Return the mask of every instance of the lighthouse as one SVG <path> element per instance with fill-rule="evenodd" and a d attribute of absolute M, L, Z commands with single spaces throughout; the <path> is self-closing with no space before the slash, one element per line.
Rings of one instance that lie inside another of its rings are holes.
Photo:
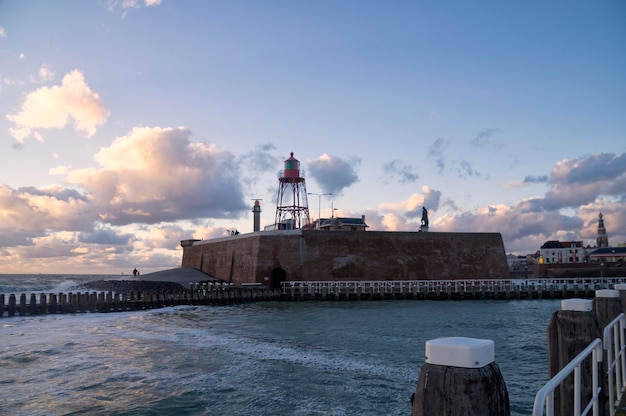
<path fill-rule="evenodd" d="M 260 204 L 258 199 L 254 201 L 254 205 L 252 210 L 253 214 L 253 231 L 255 232 L 260 231 L 260 219 L 261 209 Z"/>
<path fill-rule="evenodd" d="M 285 160 L 284 165 L 284 170 L 279 173 L 279 185 L 277 197 L 277 202 L 275 224 L 275 229 L 280 230 L 285 230 L 306 228 L 310 226 L 310 221 L 305 180 L 300 171 L 300 162 L 293 157 L 292 151 L 289 159 Z"/>

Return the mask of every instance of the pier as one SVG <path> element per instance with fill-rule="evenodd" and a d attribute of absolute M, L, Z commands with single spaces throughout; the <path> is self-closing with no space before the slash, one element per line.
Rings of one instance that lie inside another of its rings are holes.
<path fill-rule="evenodd" d="M 401 299 L 434 300 L 525 299 L 543 299 L 593 298 L 596 290 L 613 289 L 616 284 L 626 283 L 626 277 L 596 278 L 542 279 L 522 279 L 446 280 L 418 280 L 360 281 L 290 281 L 282 282 L 282 298 L 289 300 L 380 300 Z"/>

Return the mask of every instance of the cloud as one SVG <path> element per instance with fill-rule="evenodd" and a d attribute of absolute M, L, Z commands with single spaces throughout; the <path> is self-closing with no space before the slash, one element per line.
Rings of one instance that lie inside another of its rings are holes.
<path fill-rule="evenodd" d="M 0 38 L 5 38 L 7 37 L 6 32 L 4 28 L 5 27 L 0 26 Z"/>
<path fill-rule="evenodd" d="M 89 231 L 79 233 L 77 240 L 81 243 L 99 244 L 108 245 L 127 245 L 132 238 L 132 235 L 128 233 L 120 233 L 120 232 L 110 228 L 101 226 Z"/>
<path fill-rule="evenodd" d="M 100 167 L 72 171 L 66 178 L 67 182 L 85 189 L 93 206 L 102 222 L 118 225 L 137 223 L 153 224 L 158 222 L 207 217 L 226 218 L 238 215 L 249 208 L 244 202 L 238 167 L 232 155 L 208 143 L 190 142 L 191 131 L 183 127 L 173 128 L 144 127 L 134 129 L 125 136 L 116 138 L 109 147 L 102 149 L 93 157 Z"/>
<path fill-rule="evenodd" d="M 529 176 L 531 175 L 524 177 L 523 183 L 528 184 L 547 183 L 548 181 L 548 177 L 547 175 L 537 176 Z"/>
<path fill-rule="evenodd" d="M 276 149 L 274 145 L 270 143 L 256 145 L 254 149 L 238 157 L 236 164 L 241 167 L 240 171 L 242 184 L 245 189 L 247 195 L 257 195 L 258 183 L 263 180 L 263 174 L 271 172 L 276 173 L 283 162 L 280 157 L 276 156 L 271 153 Z"/>
<path fill-rule="evenodd" d="M 358 181 L 358 177 L 356 170 L 360 164 L 360 159 L 354 158 L 351 160 L 346 160 L 333 156 L 323 154 L 316 160 L 307 162 L 308 172 L 320 186 L 322 192 L 327 193 L 340 194 L 345 189 Z"/>
<path fill-rule="evenodd" d="M 618 156 L 612 153 L 602 153 L 571 160 L 566 158 L 556 164 L 552 171 L 550 179 L 550 184 L 561 184 L 565 185 L 572 184 L 579 184 L 596 183 L 615 180 L 614 179 L 626 174 L 626 152 Z"/>
<path fill-rule="evenodd" d="M 72 119 L 74 129 L 88 137 L 93 137 L 98 127 L 106 121 L 110 112 L 104 107 L 98 94 L 92 91 L 85 82 L 83 75 L 80 71 L 75 70 L 64 76 L 61 86 L 42 87 L 28 94 L 25 99 L 19 112 L 7 115 L 7 119 L 16 125 L 10 129 L 10 134 L 21 144 L 29 137 L 33 136 L 42 140 L 38 129 L 59 129 L 65 127 Z M 50 75 L 44 71 L 45 77 Z"/>
<path fill-rule="evenodd" d="M 490 128 L 479 133 L 470 141 L 471 145 L 478 148 L 483 148 L 488 147 L 501 148 L 503 145 L 503 141 L 499 137 L 502 133 L 500 129 L 496 128 Z"/>
<path fill-rule="evenodd" d="M 107 0 L 105 4 L 107 9 L 111 12 L 116 12 L 121 11 L 121 17 L 125 18 L 128 10 L 133 9 L 138 9 L 146 7 L 150 7 L 159 6 L 162 2 L 162 0 Z"/>
<path fill-rule="evenodd" d="M 421 215 L 421 205 L 429 210 L 431 232 L 493 232 L 502 234 L 506 250 L 510 252 L 533 253 L 547 240 L 582 240 L 585 245 L 595 245 L 599 212 L 603 213 L 611 245 L 626 242 L 626 231 L 623 226 L 626 222 L 626 168 L 623 161 L 625 155 L 597 154 L 571 160 L 567 159 L 556 163 L 550 176 L 529 176 L 524 179 L 526 183 L 548 183 L 550 187 L 545 194 L 520 200 L 511 205 L 493 204 L 468 210 L 460 210 L 453 201 L 444 198 L 441 192 L 425 186 L 418 192 L 399 202 L 381 204 L 378 208 L 379 217 L 372 213 L 368 214 L 370 230 L 383 230 L 400 231 L 417 229 L 416 221 Z"/>
<path fill-rule="evenodd" d="M 446 156 L 447 150 L 450 144 L 449 140 L 443 138 L 439 138 L 429 146 L 428 151 L 428 157 L 435 163 L 437 170 L 439 174 L 443 174 L 446 166 L 447 154 Z"/>
<path fill-rule="evenodd" d="M 459 177 L 464 178 L 474 177 L 481 176 L 481 174 L 475 170 L 470 162 L 466 160 L 457 160 L 454 164 Z"/>
<path fill-rule="evenodd" d="M 528 175 L 521 181 L 504 184 L 501 187 L 504 189 L 510 189 L 526 187 L 535 184 L 548 183 L 548 176 L 546 175 L 538 176 Z"/>
<path fill-rule="evenodd" d="M 122 2 L 121 7 L 126 8 L 135 8 L 146 7 L 157 6 L 161 4 L 161 0 L 145 0 L 142 2 L 138 0 L 122 0 Z"/>
<path fill-rule="evenodd" d="M 398 183 L 404 184 L 416 182 L 415 181 L 420 178 L 418 174 L 414 173 L 415 168 L 409 164 L 403 164 L 398 160 L 396 159 L 386 163 L 383 167 L 385 173 L 393 178 L 397 178 Z"/>
<path fill-rule="evenodd" d="M 0 233 L 7 233 L 11 235 L 19 233 L 23 233 L 30 239 L 36 236 L 45 235 L 53 231 L 78 230 L 91 226 L 92 221 L 97 218 L 92 211 L 86 198 L 77 191 L 56 186 L 41 188 L 28 187 L 13 189 L 6 185 L 0 185 L 0 210 L 3 220 L 0 224 Z"/>
<path fill-rule="evenodd" d="M 54 70 L 53 70 L 51 65 L 42 65 L 40 68 L 36 77 L 31 75 L 29 80 L 34 83 L 50 82 L 50 81 L 54 80 L 55 74 Z"/>
<path fill-rule="evenodd" d="M 608 196 L 623 199 L 626 192 L 626 153 L 619 155 L 608 153 L 601 153 L 575 159 L 565 159 L 555 164 L 548 180 L 550 189 L 544 198 L 537 199 L 535 203 L 540 205 L 543 209 L 554 210 L 570 207 L 578 207 L 592 202 L 602 196 Z"/>
<path fill-rule="evenodd" d="M 415 193 L 409 196 L 406 200 L 395 203 L 384 203 L 379 206 L 380 211 L 384 213 L 386 217 L 392 214 L 405 217 L 408 221 L 417 218 L 421 218 L 422 214 L 422 207 L 426 207 L 429 211 L 434 213 L 440 206 L 441 198 L 442 193 L 427 186 L 423 186 L 421 189 L 421 194 Z M 394 223 L 399 223 L 396 219 Z"/>

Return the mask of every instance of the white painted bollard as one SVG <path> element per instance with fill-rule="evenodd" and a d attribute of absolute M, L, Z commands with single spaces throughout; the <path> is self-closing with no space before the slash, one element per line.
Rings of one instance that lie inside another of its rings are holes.
<path fill-rule="evenodd" d="M 494 341 L 461 337 L 450 337 L 431 340 L 426 342 L 426 364 L 421 367 L 415 394 L 413 398 L 412 416 L 428 416 L 432 415 L 449 416 L 461 414 L 471 416 L 495 415 L 502 416 L 510 415 L 508 392 L 503 378 L 495 361 Z"/>

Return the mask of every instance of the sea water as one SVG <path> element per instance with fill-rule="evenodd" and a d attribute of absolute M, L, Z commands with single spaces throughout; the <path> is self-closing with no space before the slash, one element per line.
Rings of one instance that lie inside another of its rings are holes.
<path fill-rule="evenodd" d="M 551 314 L 560 308 L 559 300 L 480 300 L 452 301 L 390 300 L 386 301 L 264 302 L 225 306 L 181 306 L 145 311 L 4 317 L 0 319 L 0 414 L 25 415 L 408 415 L 420 368 L 424 363 L 425 341 L 440 337 L 459 336 L 494 340 L 495 356 L 507 386 L 513 415 L 531 415 L 535 393 L 548 381 L 546 331 Z M 0 293 L 54 293 L 76 290 L 83 282 L 112 277 L 94 276 L 0 275 Z"/>

